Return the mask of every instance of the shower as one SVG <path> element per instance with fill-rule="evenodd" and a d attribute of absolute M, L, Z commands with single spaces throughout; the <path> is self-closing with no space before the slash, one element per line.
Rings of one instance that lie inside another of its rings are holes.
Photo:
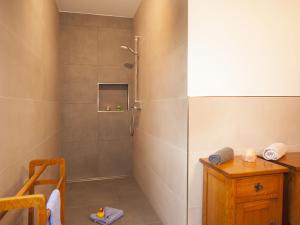
<path fill-rule="evenodd" d="M 141 104 L 139 98 L 138 82 L 139 68 L 139 41 L 140 37 L 139 36 L 135 36 L 134 41 L 135 44 L 134 49 L 126 45 L 119 46 L 123 49 L 128 51 L 132 54 L 133 54 L 135 59 L 134 66 L 134 102 L 132 106 L 130 108 L 131 112 L 130 131 L 130 135 L 132 136 L 134 135 L 135 121 L 135 115 L 136 111 L 141 110 Z"/>
<path fill-rule="evenodd" d="M 137 52 L 131 48 L 125 45 L 122 45 L 121 48 L 125 50 L 129 50 L 132 54 L 137 55 L 138 55 L 138 52 Z"/>

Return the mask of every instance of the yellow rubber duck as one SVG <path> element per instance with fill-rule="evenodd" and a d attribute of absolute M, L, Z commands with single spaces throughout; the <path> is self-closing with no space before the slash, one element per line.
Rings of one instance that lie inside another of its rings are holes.
<path fill-rule="evenodd" d="M 96 214 L 98 218 L 104 218 L 105 214 L 105 213 L 103 208 L 100 208 L 97 213 L 98 214 Z"/>

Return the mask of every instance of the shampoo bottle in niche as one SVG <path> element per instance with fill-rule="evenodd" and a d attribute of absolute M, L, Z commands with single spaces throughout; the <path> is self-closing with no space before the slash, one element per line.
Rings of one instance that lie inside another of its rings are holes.
<path fill-rule="evenodd" d="M 123 109 L 121 105 L 117 105 L 116 107 L 116 111 L 122 111 Z"/>

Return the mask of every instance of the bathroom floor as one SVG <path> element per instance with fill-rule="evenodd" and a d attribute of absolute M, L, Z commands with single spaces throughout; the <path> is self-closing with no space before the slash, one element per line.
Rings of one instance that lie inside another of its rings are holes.
<path fill-rule="evenodd" d="M 122 209 L 125 215 L 122 219 L 114 223 L 114 225 L 163 225 L 160 220 L 134 179 L 129 177 L 130 178 L 116 179 L 112 180 L 94 181 L 75 183 L 71 183 L 67 184 L 66 195 L 66 201 L 65 224 L 68 225 L 91 225 L 96 224 L 89 220 L 89 214 L 98 210 L 98 208 L 106 206 Z"/>

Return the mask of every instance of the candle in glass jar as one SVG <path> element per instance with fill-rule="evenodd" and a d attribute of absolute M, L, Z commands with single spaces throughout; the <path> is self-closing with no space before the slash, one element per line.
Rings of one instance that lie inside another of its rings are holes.
<path fill-rule="evenodd" d="M 254 149 L 247 149 L 242 156 L 243 156 L 243 160 L 247 162 L 255 162 L 257 157 L 256 152 L 256 150 Z"/>

